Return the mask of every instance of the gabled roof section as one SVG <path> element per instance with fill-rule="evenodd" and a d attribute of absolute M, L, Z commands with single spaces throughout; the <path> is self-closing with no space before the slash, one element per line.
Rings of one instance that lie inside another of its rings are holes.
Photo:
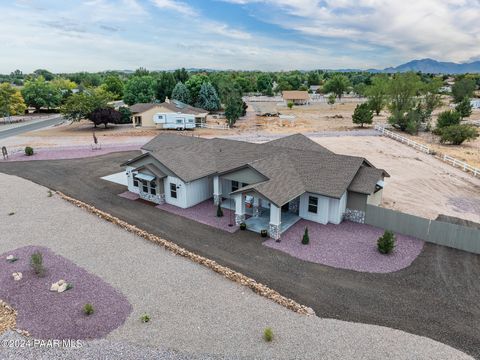
<path fill-rule="evenodd" d="M 284 137 L 268 142 L 269 145 L 285 147 L 286 148 L 301 150 L 307 150 L 334 154 L 331 151 L 312 140 L 306 136 L 301 134 L 295 134 Z"/>
<path fill-rule="evenodd" d="M 150 151 L 155 151 L 159 150 L 173 147 L 174 148 L 185 145 L 194 143 L 203 142 L 207 141 L 207 139 L 191 136 L 187 136 L 168 133 L 161 133 L 147 143 L 140 149 Z"/>
<path fill-rule="evenodd" d="M 385 176 L 390 177 L 384 170 L 366 166 L 361 166 L 347 189 L 350 191 L 356 192 L 364 194 L 370 194 L 374 192 L 376 184 L 380 180 Z"/>
<path fill-rule="evenodd" d="M 149 110 L 154 107 L 160 105 L 156 103 L 137 103 L 129 107 L 130 111 L 134 114 L 142 113 Z"/>

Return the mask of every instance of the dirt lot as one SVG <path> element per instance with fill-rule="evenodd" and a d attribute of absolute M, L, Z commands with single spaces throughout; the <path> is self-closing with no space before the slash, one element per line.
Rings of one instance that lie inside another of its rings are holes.
<path fill-rule="evenodd" d="M 361 137 L 320 137 L 313 139 L 335 152 L 349 155 L 364 156 L 376 166 L 384 169 L 392 176 L 386 180 L 383 206 L 423 217 L 434 218 L 440 214 L 454 216 L 480 223 L 480 179 L 474 177 L 450 166 L 431 156 L 417 151 L 405 145 L 388 138 L 363 136 Z"/>

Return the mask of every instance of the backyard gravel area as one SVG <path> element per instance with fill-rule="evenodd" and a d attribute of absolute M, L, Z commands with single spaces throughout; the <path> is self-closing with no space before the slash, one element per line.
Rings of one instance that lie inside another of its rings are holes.
<path fill-rule="evenodd" d="M 130 345 L 179 351 L 183 354 L 210 354 L 260 359 L 471 359 L 466 354 L 431 339 L 384 327 L 299 315 L 273 302 L 255 294 L 246 288 L 186 259 L 176 256 L 160 247 L 123 230 L 64 201 L 57 196 L 49 197 L 46 188 L 16 177 L 0 174 L 0 231 L 2 235 L 0 253 L 8 253 L 20 247 L 32 245 L 46 247 L 100 278 L 122 293 L 132 305 L 133 310 L 125 323 L 106 336 L 106 340 L 93 341 L 84 358 L 98 359 L 115 358 L 115 348 L 122 350 L 125 346 L 125 359 L 149 358 L 150 350 L 131 350 Z M 26 358 L 30 350 L 15 349 L 6 351 L 10 358 Z M 260 336 L 267 325 L 273 329 L 274 341 L 267 344 Z M 144 324 L 139 319 L 144 312 L 151 316 L 151 323 Z M 70 358 L 59 349 L 60 355 L 44 357 L 50 359 Z M 158 358 L 170 359 L 161 353 Z"/>
<path fill-rule="evenodd" d="M 91 146 L 58 147 L 54 148 L 34 148 L 34 155 L 30 156 L 25 155 L 24 150 L 17 149 L 14 153 L 9 154 L 9 158 L 6 160 L 0 157 L 0 162 L 19 161 L 45 160 L 66 159 L 70 159 L 92 157 L 120 151 L 126 151 L 139 150 L 142 145 L 136 144 L 129 144 L 125 145 L 113 145 L 103 146 L 97 150 L 93 150 Z"/>
<path fill-rule="evenodd" d="M 345 221 L 339 225 L 331 224 L 324 225 L 302 219 L 282 234 L 281 242 L 276 242 L 271 239 L 264 241 L 264 245 L 287 253 L 300 259 L 339 268 L 372 273 L 387 273 L 400 270 L 410 265 L 422 251 L 424 242 L 408 236 L 396 234 L 396 246 L 392 253 L 385 255 L 380 253 L 377 249 L 377 240 L 383 234 L 384 230 L 373 226 Z M 306 227 L 308 227 L 310 243 L 304 246 L 301 242 Z"/>
<path fill-rule="evenodd" d="M 87 339 L 102 338 L 123 323 L 133 309 L 123 295 L 95 275 L 89 273 L 63 257 L 55 254 L 49 248 L 34 246 L 26 246 L 0 255 L 0 299 L 4 300 L 18 312 L 17 321 L 17 327 L 28 332 L 33 336 L 40 339 Z M 36 275 L 30 265 L 30 256 L 37 251 L 41 253 L 45 272 L 42 277 Z M 62 293 L 50 291 L 51 285 L 62 279 L 74 287 Z M 83 313 L 83 306 L 88 303 L 92 304 L 95 312 L 88 316 Z M 15 281 L 11 275 L 16 272 L 21 272 L 23 277 L 20 281 Z M 12 262 L 6 261 L 8 255 L 12 255 L 19 260 Z"/>
<path fill-rule="evenodd" d="M 224 217 L 217 217 L 217 206 L 213 204 L 213 199 L 209 199 L 189 208 L 184 209 L 168 204 L 157 205 L 156 208 L 193 220 L 201 223 L 207 225 L 232 233 L 238 230 L 240 228 L 235 225 L 235 216 L 234 211 L 222 208 Z M 233 224 L 233 227 L 228 225 Z"/>

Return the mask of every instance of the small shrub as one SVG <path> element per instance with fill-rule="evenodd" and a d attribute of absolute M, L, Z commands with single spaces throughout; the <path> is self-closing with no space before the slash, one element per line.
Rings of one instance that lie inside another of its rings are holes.
<path fill-rule="evenodd" d="M 140 320 L 144 323 L 148 323 L 151 319 L 149 315 L 147 314 L 145 314 L 141 316 Z"/>
<path fill-rule="evenodd" d="M 454 110 L 448 110 L 450 111 L 445 111 L 439 114 L 437 121 L 436 129 L 435 133 L 438 134 L 438 130 L 443 128 L 446 127 L 454 125 L 459 125 L 461 121 L 461 114 Z"/>
<path fill-rule="evenodd" d="M 390 231 L 386 230 L 382 236 L 378 239 L 377 243 L 378 251 L 383 254 L 388 254 L 394 250 L 395 244 L 396 239 L 394 233 Z"/>
<path fill-rule="evenodd" d="M 216 216 L 218 217 L 222 217 L 224 216 L 223 211 L 220 205 L 220 202 L 217 207 L 217 211 Z"/>
<path fill-rule="evenodd" d="M 268 327 L 264 330 L 263 337 L 266 342 L 271 342 L 273 339 L 273 330 L 269 327 Z"/>
<path fill-rule="evenodd" d="M 302 240 L 302 244 L 305 245 L 309 244 L 309 240 L 308 227 L 306 227 L 304 233 Z"/>
<path fill-rule="evenodd" d="M 262 229 L 260 233 L 261 237 L 262 237 L 266 238 L 268 235 L 268 231 L 266 229 Z"/>
<path fill-rule="evenodd" d="M 34 153 L 34 151 L 32 147 L 28 146 L 26 147 L 25 148 L 25 154 L 28 156 L 32 156 Z"/>
<path fill-rule="evenodd" d="M 450 143 L 454 145 L 460 145 L 464 142 L 476 139 L 480 135 L 475 127 L 470 125 L 463 124 L 461 125 L 453 125 L 442 128 L 439 130 L 440 134 L 440 143 Z"/>
<path fill-rule="evenodd" d="M 38 250 L 31 255 L 30 264 L 32 268 L 36 275 L 40 276 L 40 277 L 44 275 L 45 271 L 43 264 L 43 257 L 42 255 Z"/>
<path fill-rule="evenodd" d="M 294 104 L 292 101 L 289 101 L 287 104 L 288 108 L 291 109 L 293 108 Z"/>
<path fill-rule="evenodd" d="M 241 224 L 240 222 L 240 230 L 246 230 L 247 226 L 243 221 Z"/>
<path fill-rule="evenodd" d="M 84 314 L 88 316 L 93 314 L 94 312 L 94 308 L 92 304 L 88 303 L 84 305 L 83 310 Z"/>
<path fill-rule="evenodd" d="M 53 192 L 50 190 L 48 190 L 47 195 L 48 197 L 52 197 L 53 196 Z"/>

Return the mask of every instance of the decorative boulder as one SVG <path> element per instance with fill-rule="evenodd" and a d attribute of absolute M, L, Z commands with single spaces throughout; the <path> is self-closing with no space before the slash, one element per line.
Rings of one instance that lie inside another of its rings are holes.
<path fill-rule="evenodd" d="M 18 260 L 18 258 L 17 258 L 12 255 L 8 255 L 6 258 L 7 261 L 10 262 L 14 262 Z"/>
<path fill-rule="evenodd" d="M 12 274 L 13 277 L 15 281 L 20 281 L 23 277 L 22 273 L 20 272 L 16 272 Z"/>
<path fill-rule="evenodd" d="M 60 293 L 65 292 L 63 291 L 67 290 L 68 283 L 67 285 L 67 283 L 63 283 L 63 284 L 59 286 L 57 292 Z"/>
<path fill-rule="evenodd" d="M 51 286 L 50 291 L 58 292 L 59 287 L 58 283 L 53 283 Z"/>

